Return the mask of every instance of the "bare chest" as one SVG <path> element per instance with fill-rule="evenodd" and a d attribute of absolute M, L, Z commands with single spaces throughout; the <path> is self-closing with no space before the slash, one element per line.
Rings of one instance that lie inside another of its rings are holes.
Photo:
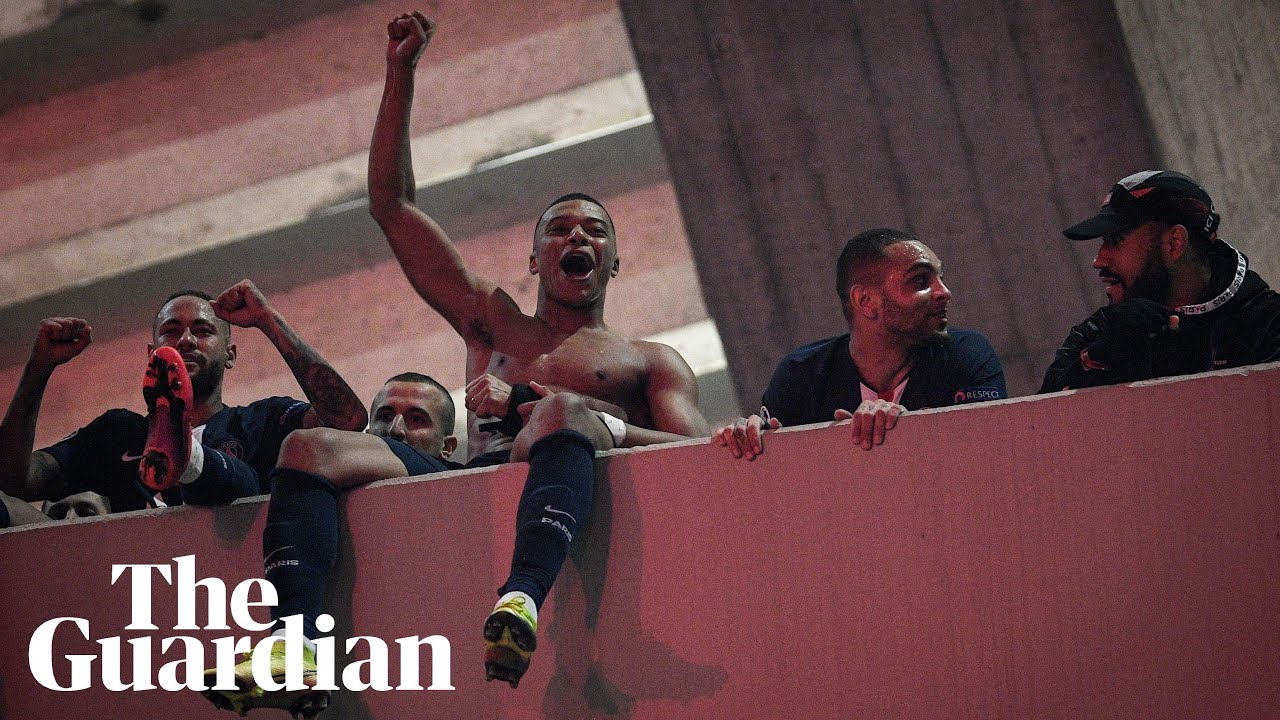
<path fill-rule="evenodd" d="M 509 383 L 526 383 L 532 380 L 555 389 L 575 392 L 612 403 L 630 411 L 643 403 L 646 368 L 645 359 L 629 342 L 612 334 L 580 332 L 558 342 L 546 343 L 523 354 L 494 353 L 487 371 Z"/>

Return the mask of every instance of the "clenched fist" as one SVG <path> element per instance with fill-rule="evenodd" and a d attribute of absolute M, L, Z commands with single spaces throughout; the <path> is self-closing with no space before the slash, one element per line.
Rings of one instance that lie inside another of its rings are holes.
<path fill-rule="evenodd" d="M 262 327 L 269 321 L 272 311 L 265 297 L 252 281 L 246 279 L 227 289 L 211 302 L 215 315 L 219 318 L 239 327 Z"/>
<path fill-rule="evenodd" d="M 491 374 L 485 373 L 472 381 L 465 387 L 465 406 L 480 418 L 504 418 L 509 410 L 509 405 L 512 388 L 509 384 Z"/>
<path fill-rule="evenodd" d="M 91 327 L 85 319 L 61 317 L 42 319 L 31 355 L 32 364 L 51 369 L 70 360 L 82 352 L 91 343 Z"/>
<path fill-rule="evenodd" d="M 388 39 L 387 58 L 389 62 L 394 62 L 409 68 L 414 67 L 435 31 L 435 24 L 419 12 L 415 11 L 397 17 L 388 24 Z"/>

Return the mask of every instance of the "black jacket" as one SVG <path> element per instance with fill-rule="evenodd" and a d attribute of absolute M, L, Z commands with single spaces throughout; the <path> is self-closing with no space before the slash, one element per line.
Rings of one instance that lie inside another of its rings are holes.
<path fill-rule="evenodd" d="M 1098 386 L 1229 368 L 1280 360 L 1280 296 L 1259 276 L 1247 267 L 1247 258 L 1223 241 L 1217 241 L 1210 252 L 1211 294 L 1216 299 L 1228 291 L 1243 263 L 1243 279 L 1237 290 L 1218 306 L 1198 314 L 1178 312 L 1180 322 L 1177 330 L 1163 330 L 1148 338 L 1129 338 L 1137 348 L 1135 354 L 1142 359 L 1125 367 L 1097 368 L 1082 360 L 1082 352 L 1098 341 L 1108 330 L 1106 307 L 1072 329 L 1046 373 L 1040 392 L 1052 392 L 1066 389 Z"/>

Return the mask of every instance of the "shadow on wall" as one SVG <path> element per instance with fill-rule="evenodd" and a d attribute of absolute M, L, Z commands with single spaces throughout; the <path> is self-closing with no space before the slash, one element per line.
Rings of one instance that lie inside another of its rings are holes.
<path fill-rule="evenodd" d="M 646 633 L 641 623 L 642 545 L 633 541 L 642 535 L 642 521 L 629 468 L 617 467 L 611 470 L 608 457 L 597 460 L 595 511 L 581 541 L 575 546 L 550 598 L 556 621 L 551 624 L 549 635 L 555 642 L 555 670 L 543 700 L 543 714 L 549 718 L 585 718 L 600 715 L 629 719 L 636 700 L 669 699 L 686 704 L 696 698 L 713 695 L 727 681 L 727 672 L 720 667 L 692 663 L 679 657 L 674 650 Z M 614 538 L 614 522 L 635 534 L 626 538 Z M 606 575 L 611 570 L 610 594 L 605 595 Z M 611 543 L 616 540 L 620 546 L 611 558 Z M 603 608 L 609 622 L 600 623 Z"/>

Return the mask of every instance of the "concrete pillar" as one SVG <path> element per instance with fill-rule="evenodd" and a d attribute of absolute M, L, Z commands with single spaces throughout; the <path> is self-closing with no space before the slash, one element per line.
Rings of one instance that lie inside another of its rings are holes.
<path fill-rule="evenodd" d="M 1069 0 L 1050 4 L 1019 0 L 930 0 L 779 3 L 757 0 L 620 1 L 665 148 L 710 312 L 719 325 L 739 396 L 747 406 L 758 397 L 779 357 L 804 342 L 843 331 L 834 278 L 835 258 L 846 239 L 872 226 L 898 226 L 915 232 L 942 256 L 955 297 L 952 323 L 981 330 L 992 340 L 1005 363 L 1011 392 L 1031 393 L 1068 328 L 1103 301 L 1088 261 L 1093 249 L 1069 244 L 1060 229 L 1095 209 L 1110 182 L 1154 161 L 1113 9 L 1106 0 Z"/>
<path fill-rule="evenodd" d="M 1280 232 L 1280 5 L 1272 0 L 1127 0 L 1115 4 L 1161 165 L 1188 173 L 1206 185 L 1223 217 L 1221 236 L 1249 255 L 1253 267 L 1274 285 L 1280 282 L 1280 248 L 1275 241 Z"/>

